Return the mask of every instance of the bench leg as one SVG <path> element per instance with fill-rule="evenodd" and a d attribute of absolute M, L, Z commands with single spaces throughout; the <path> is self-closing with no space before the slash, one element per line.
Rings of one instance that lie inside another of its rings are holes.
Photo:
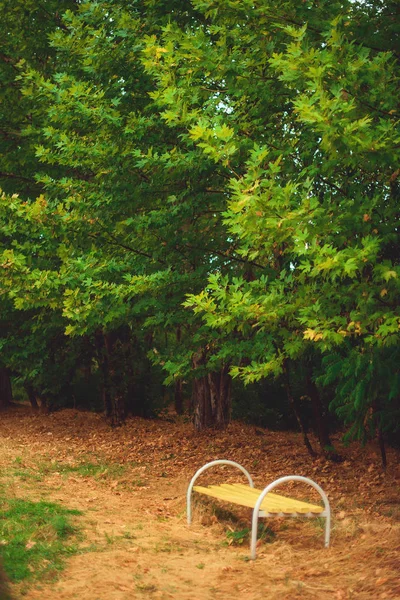
<path fill-rule="evenodd" d="M 331 521 L 330 514 L 330 510 L 328 510 L 325 519 L 325 544 L 324 544 L 326 548 L 329 547 L 330 539 L 330 519 Z"/>
<path fill-rule="evenodd" d="M 226 465 L 238 468 L 247 478 L 249 482 L 250 487 L 254 487 L 253 481 L 249 473 L 244 467 L 237 463 L 233 461 L 221 459 L 222 460 L 216 460 L 206 464 L 197 471 L 190 482 L 187 492 L 187 522 L 190 526 L 192 519 L 192 511 L 191 500 L 194 484 L 197 478 L 206 470 L 211 467 L 218 465 Z"/>
<path fill-rule="evenodd" d="M 250 556 L 251 560 L 255 560 L 256 558 L 256 547 L 257 543 L 258 527 L 259 511 L 254 509 L 253 512 L 252 522 L 251 543 L 251 549 Z"/>
<path fill-rule="evenodd" d="M 330 537 L 330 507 L 328 499 L 325 493 L 320 486 L 310 479 L 302 476 L 298 476 L 285 476 L 271 483 L 263 490 L 258 498 L 253 511 L 252 526 L 251 543 L 250 554 L 251 560 L 255 560 L 256 556 L 256 549 L 258 529 L 258 520 L 262 502 L 268 493 L 281 484 L 290 481 L 297 481 L 309 484 L 310 485 L 319 492 L 324 504 L 324 512 L 320 515 L 326 518 L 325 527 L 325 533 L 324 546 L 328 548 Z"/>

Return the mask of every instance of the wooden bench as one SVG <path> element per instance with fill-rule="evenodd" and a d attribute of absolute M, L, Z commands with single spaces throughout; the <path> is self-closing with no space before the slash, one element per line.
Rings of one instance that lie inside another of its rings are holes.
<path fill-rule="evenodd" d="M 187 521 L 190 526 L 192 519 L 191 500 L 193 491 L 221 500 L 253 509 L 251 543 L 251 559 L 256 559 L 256 550 L 258 526 L 258 518 L 263 517 L 296 517 L 300 516 L 325 518 L 325 547 L 329 547 L 330 531 L 330 508 L 328 499 L 321 487 L 309 478 L 294 475 L 282 477 L 271 483 L 262 490 L 254 488 L 253 480 L 247 470 L 238 463 L 228 460 L 215 460 L 205 465 L 196 472 L 189 485 L 187 493 Z M 238 483 L 230 484 L 211 485 L 206 487 L 194 485 L 198 477 L 206 470 L 216 465 L 230 465 L 241 470 L 248 480 L 248 485 Z M 288 481 L 300 481 L 308 484 L 318 491 L 325 507 L 272 493 L 272 489 Z"/>

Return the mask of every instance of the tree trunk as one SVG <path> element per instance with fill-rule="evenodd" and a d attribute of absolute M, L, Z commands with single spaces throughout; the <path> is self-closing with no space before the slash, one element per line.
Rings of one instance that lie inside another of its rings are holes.
<path fill-rule="evenodd" d="M 380 426 L 378 426 L 377 430 L 378 442 L 380 450 L 381 455 L 382 467 L 385 472 L 387 465 L 387 458 L 385 444 L 384 438 L 382 430 Z"/>
<path fill-rule="evenodd" d="M 182 379 L 178 379 L 175 383 L 174 396 L 174 404 L 175 410 L 178 415 L 182 415 L 184 413 L 183 394 L 183 383 Z M 178 326 L 176 332 L 176 339 L 178 345 L 181 341 L 181 328 L 182 327 Z"/>
<path fill-rule="evenodd" d="M 152 377 L 151 364 L 144 358 L 153 344 L 153 332 L 147 333 L 143 342 L 134 335 L 125 329 L 120 337 L 124 345 L 123 357 L 124 371 L 121 375 L 125 378 L 125 399 L 126 411 L 132 415 L 144 418 L 149 418 L 153 416 L 153 408 L 151 398 L 150 384 Z M 144 341 L 144 349 L 142 345 Z"/>
<path fill-rule="evenodd" d="M 382 466 L 383 470 L 386 470 L 387 464 L 387 458 L 384 438 L 381 423 L 380 415 L 379 413 L 380 403 L 377 398 L 374 402 L 372 407 L 374 419 L 375 421 L 377 438 L 381 456 Z"/>
<path fill-rule="evenodd" d="M 304 424 L 303 419 L 299 410 L 298 404 L 293 395 L 291 390 L 290 379 L 289 364 L 287 360 L 285 360 L 283 370 L 284 368 L 284 379 L 287 396 L 289 403 L 297 421 L 299 427 L 302 434 L 304 443 L 311 457 L 316 457 L 316 453 L 312 447 L 307 434 Z"/>
<path fill-rule="evenodd" d="M 143 410 L 142 403 L 138 396 L 135 375 L 135 371 L 133 367 L 133 361 L 131 348 L 129 348 L 127 352 L 127 363 L 126 365 L 127 387 L 126 410 L 128 414 L 135 416 L 143 416 Z"/>
<path fill-rule="evenodd" d="M 96 341 L 97 355 L 99 363 L 99 367 L 101 375 L 102 393 L 103 404 L 105 416 L 108 418 L 110 418 L 112 414 L 112 407 L 110 385 L 110 378 L 109 369 L 108 354 L 105 346 L 103 334 L 98 332 L 96 335 Z"/>
<path fill-rule="evenodd" d="M 145 411 L 142 400 L 138 392 L 137 379 L 137 374 L 134 367 L 135 361 L 135 353 L 134 348 L 138 343 L 136 338 L 127 327 L 121 331 L 121 340 L 123 345 L 122 360 L 124 367 L 125 388 L 124 392 L 124 408 L 125 414 L 142 417 L 145 416 Z"/>
<path fill-rule="evenodd" d="M 40 399 L 41 401 L 40 409 L 39 409 L 42 414 L 47 414 L 50 412 L 51 404 L 48 398 L 44 395 L 42 395 Z"/>
<path fill-rule="evenodd" d="M 27 393 L 32 409 L 36 411 L 39 410 L 39 406 L 34 388 L 33 388 L 32 384 L 26 382 L 24 386 Z"/>
<path fill-rule="evenodd" d="M 324 411 L 320 395 L 317 387 L 312 378 L 312 366 L 309 366 L 307 370 L 306 383 L 307 389 L 307 393 L 311 401 L 315 429 L 321 449 L 327 458 L 336 462 L 341 460 L 340 456 L 336 451 L 330 439 L 327 419 L 327 415 Z"/>
<path fill-rule="evenodd" d="M 230 422 L 231 410 L 231 378 L 229 374 L 229 367 L 225 365 L 219 372 L 210 373 L 198 378 L 193 381 L 192 396 L 192 404 L 194 412 L 194 427 L 198 432 L 207 428 L 225 429 Z M 197 368 L 205 364 L 206 358 L 205 353 L 201 352 L 193 357 L 193 367 Z"/>
<path fill-rule="evenodd" d="M 13 399 L 12 394 L 12 390 L 11 381 L 7 369 L 3 367 L 0 367 L 0 409 L 5 409 L 11 404 Z"/>
<path fill-rule="evenodd" d="M 175 383 L 174 394 L 174 404 L 175 410 L 178 415 L 182 415 L 184 413 L 183 392 L 183 384 L 182 379 L 178 379 Z"/>
<path fill-rule="evenodd" d="M 104 335 L 105 356 L 107 357 L 108 375 L 108 398 L 111 402 L 111 412 L 110 417 L 112 426 L 119 426 L 125 421 L 125 395 L 124 393 L 125 375 L 121 370 L 123 371 L 124 363 L 123 349 L 119 339 L 118 332 L 114 332 Z"/>

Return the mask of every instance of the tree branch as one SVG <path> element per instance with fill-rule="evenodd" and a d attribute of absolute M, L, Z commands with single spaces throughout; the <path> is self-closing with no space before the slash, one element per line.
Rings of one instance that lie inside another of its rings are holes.
<path fill-rule="evenodd" d="M 168 264 L 160 259 L 156 259 L 151 255 L 149 254 L 120 242 L 115 236 L 103 228 L 100 223 L 98 223 L 104 230 L 105 234 L 111 239 L 105 239 L 105 242 L 111 245 L 115 245 L 131 252 L 140 256 L 148 258 L 165 266 Z M 96 240 L 98 236 L 94 234 L 89 234 L 89 237 Z"/>
<path fill-rule="evenodd" d="M 17 179 L 28 182 L 33 183 L 37 183 L 35 179 L 33 178 L 28 178 L 21 175 L 19 175 L 12 173 L 8 173 L 0 172 L 0 178 L 8 178 Z"/>

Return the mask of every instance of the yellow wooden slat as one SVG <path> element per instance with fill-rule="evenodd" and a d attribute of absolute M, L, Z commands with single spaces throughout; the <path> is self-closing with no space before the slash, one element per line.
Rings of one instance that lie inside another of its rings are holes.
<path fill-rule="evenodd" d="M 277 513 L 281 512 L 285 514 L 299 513 L 304 514 L 311 512 L 310 505 L 290 499 L 285 497 L 272 494 L 268 494 L 261 504 L 261 510 L 272 513 Z M 232 488 L 226 487 L 224 483 L 223 486 L 227 491 L 235 494 L 236 497 L 239 492 L 239 497 L 253 498 L 254 506 L 262 491 L 253 488 L 237 489 L 233 485 Z"/>
<path fill-rule="evenodd" d="M 295 503 L 289 506 L 287 502 L 286 504 L 284 498 L 277 502 L 267 497 L 262 503 L 260 509 L 272 514 L 282 513 L 287 514 L 291 514 L 295 513 L 302 514 L 310 513 L 309 507 L 305 507 Z M 254 508 L 259 495 L 246 494 L 245 492 L 237 493 L 237 491 L 225 490 L 216 488 L 208 492 L 209 494 L 226 501 Z"/>
<path fill-rule="evenodd" d="M 202 492 L 219 499 L 247 507 L 254 508 L 255 504 L 256 504 L 257 496 L 247 496 L 244 494 L 236 494 L 233 492 L 219 488 L 212 489 L 208 488 L 205 488 L 206 492 Z M 296 511 L 292 508 L 286 507 L 281 504 L 279 505 L 270 503 L 264 500 L 260 509 L 273 514 L 283 513 L 286 514 L 291 514 Z"/>
<path fill-rule="evenodd" d="M 232 492 L 242 494 L 253 497 L 257 500 L 260 495 L 262 491 L 255 488 L 236 486 L 236 484 L 222 484 L 221 487 Z M 286 497 L 277 495 L 273 493 L 269 493 L 265 499 L 272 504 L 280 505 L 284 504 L 287 506 L 294 506 L 299 504 L 296 501 Z"/>
<path fill-rule="evenodd" d="M 306 502 L 296 499 L 290 498 L 270 492 L 269 492 L 266 498 L 268 501 L 285 504 L 286 506 L 297 507 L 302 507 L 308 511 L 306 512 L 322 512 L 323 508 L 317 505 Z M 259 496 L 262 490 L 251 488 L 247 486 L 240 484 L 222 484 L 223 487 L 231 486 L 233 489 L 237 490 L 241 489 L 244 493 L 248 493 L 252 494 L 257 497 Z"/>
<path fill-rule="evenodd" d="M 308 510 L 305 512 L 309 512 L 318 513 L 323 512 L 323 507 L 300 500 L 286 497 L 273 492 L 269 492 L 267 496 L 267 500 L 279 502 L 283 502 L 287 506 L 291 506 L 302 507 Z M 222 484 L 222 486 L 230 485 L 237 489 L 242 489 L 248 492 L 252 493 L 258 497 L 262 491 L 258 489 L 247 486 L 244 484 Z"/>
<path fill-rule="evenodd" d="M 213 485 L 208 487 L 196 486 L 193 489 L 198 492 L 219 499 L 251 508 L 254 508 L 257 500 L 262 491 L 254 488 L 240 484 L 223 484 L 221 485 Z M 262 501 L 261 510 L 269 513 L 276 514 L 281 512 L 285 514 L 293 514 L 291 513 L 305 514 L 310 512 L 317 514 L 323 511 L 322 507 L 271 493 Z"/>
<path fill-rule="evenodd" d="M 284 496 L 269 492 L 262 504 L 262 507 L 265 511 L 267 506 L 282 508 L 282 512 L 296 512 L 301 514 L 305 514 L 310 512 L 316 514 L 323 512 L 323 507 L 309 503 L 296 499 L 289 498 Z M 254 488 L 240 484 L 232 484 L 232 489 L 236 491 L 241 490 L 246 494 L 253 494 L 255 498 L 258 498 L 262 491 Z M 230 484 L 223 484 L 224 487 Z"/>
<path fill-rule="evenodd" d="M 229 502 L 252 508 L 254 508 L 257 498 L 257 497 L 246 496 L 245 494 L 236 494 L 226 490 L 222 489 L 218 486 L 211 486 L 208 488 L 202 488 L 195 485 L 194 490 L 207 495 Z M 262 503 L 261 510 L 275 514 L 282 512 L 286 514 L 291 514 L 296 511 L 292 508 L 285 507 L 281 505 L 277 506 L 265 501 Z"/>
<path fill-rule="evenodd" d="M 214 489 L 198 486 L 194 486 L 194 491 L 219 499 L 236 504 L 249 507 L 250 508 L 254 508 L 254 504 L 255 504 L 251 498 L 242 498 L 239 496 L 235 496 L 226 491 L 218 489 Z"/>
<path fill-rule="evenodd" d="M 261 510 L 274 513 L 283 512 L 286 514 L 296 512 L 295 505 L 290 505 L 283 496 L 281 500 L 277 500 L 269 495 L 262 501 Z M 238 499 L 238 503 L 240 503 L 240 499 L 246 498 L 251 502 L 253 507 L 254 507 L 261 493 L 261 490 L 254 490 L 254 488 L 238 489 L 228 484 L 223 484 L 220 486 L 228 495 L 230 494 Z"/>

